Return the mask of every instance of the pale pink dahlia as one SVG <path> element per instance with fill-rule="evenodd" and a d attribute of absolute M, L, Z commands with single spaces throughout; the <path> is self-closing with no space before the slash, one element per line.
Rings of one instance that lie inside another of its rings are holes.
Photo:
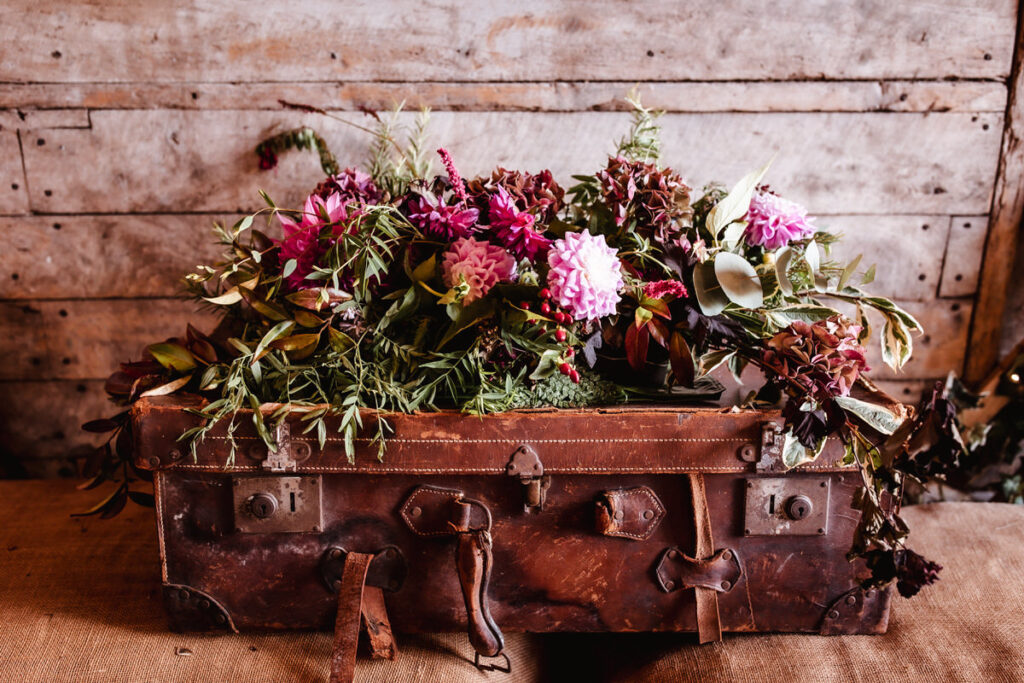
<path fill-rule="evenodd" d="M 488 217 L 492 228 L 501 242 L 517 258 L 526 258 L 533 262 L 539 253 L 547 249 L 552 244 L 550 240 L 534 229 L 535 217 L 527 211 L 519 211 L 514 199 L 504 187 L 498 187 L 497 192 L 490 196 L 488 207 Z"/>
<path fill-rule="evenodd" d="M 516 261 L 502 248 L 484 241 L 478 241 L 470 237 L 456 239 L 445 254 L 442 266 L 445 283 L 452 288 L 463 282 L 470 288 L 462 301 L 468 304 L 484 296 L 498 282 L 511 281 L 516 269 Z"/>
<path fill-rule="evenodd" d="M 768 192 L 759 192 L 752 197 L 746 219 L 748 224 L 744 234 L 748 244 L 752 246 L 761 246 L 769 250 L 778 249 L 792 241 L 811 236 L 817 230 L 811 224 L 804 207 Z"/>
<path fill-rule="evenodd" d="M 567 233 L 564 238 L 553 242 L 548 253 L 549 271 L 547 281 L 554 302 L 566 310 L 577 320 L 591 320 L 613 314 L 620 299 L 619 292 L 623 286 L 620 262 L 616 251 L 607 244 L 603 236 L 596 236 L 585 231 L 576 233 Z"/>

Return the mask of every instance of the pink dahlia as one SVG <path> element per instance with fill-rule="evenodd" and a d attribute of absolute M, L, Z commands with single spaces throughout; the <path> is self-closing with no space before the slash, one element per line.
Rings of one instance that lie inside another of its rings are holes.
<path fill-rule="evenodd" d="M 535 217 L 527 211 L 519 211 L 514 199 L 505 188 L 499 186 L 497 192 L 490 197 L 489 202 L 488 215 L 491 227 L 505 247 L 517 258 L 526 258 L 533 262 L 539 252 L 546 250 L 552 244 L 550 240 L 534 229 Z"/>
<path fill-rule="evenodd" d="M 810 222 L 804 207 L 768 192 L 759 192 L 752 197 L 746 219 L 748 224 L 744 234 L 748 244 L 752 246 L 761 246 L 769 250 L 778 249 L 792 241 L 813 235 L 816 229 Z"/>
<path fill-rule="evenodd" d="M 644 295 L 653 299 L 661 299 L 665 300 L 683 298 L 687 296 L 687 290 L 684 284 L 677 280 L 663 280 L 648 282 L 644 287 Z"/>
<path fill-rule="evenodd" d="M 497 282 L 510 281 L 515 274 L 516 261 L 502 248 L 484 241 L 478 241 L 471 237 L 463 237 L 454 241 L 444 256 L 442 267 L 445 283 L 452 288 L 464 282 L 469 289 L 462 302 L 468 304 L 484 296 Z"/>
<path fill-rule="evenodd" d="M 442 200 L 431 195 L 422 195 L 417 198 L 410 200 L 407 209 L 408 218 L 412 223 L 423 231 L 425 235 L 448 241 L 461 237 L 468 237 L 473 230 L 480 214 L 477 209 L 446 205 Z"/>
<path fill-rule="evenodd" d="M 616 251 L 607 244 L 603 236 L 596 236 L 584 231 L 576 233 L 567 233 L 564 238 L 553 242 L 548 253 L 549 270 L 547 284 L 552 293 L 552 300 L 565 309 L 577 320 L 591 320 L 613 314 L 620 299 L 619 292 L 623 286 L 620 262 Z"/>

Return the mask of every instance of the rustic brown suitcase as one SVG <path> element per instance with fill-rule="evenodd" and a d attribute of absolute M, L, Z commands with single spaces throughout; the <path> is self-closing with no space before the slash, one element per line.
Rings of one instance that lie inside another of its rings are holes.
<path fill-rule="evenodd" d="M 323 451 L 296 415 L 277 429 L 277 449 L 268 450 L 245 414 L 237 417 L 238 452 L 231 468 L 225 427 L 220 426 L 200 446 L 195 460 L 178 437 L 199 419 L 182 409 L 199 403 L 183 397 L 144 398 L 132 408 L 138 465 L 154 470 L 165 601 L 172 629 L 336 628 L 335 675 L 351 672 L 360 620 L 377 655 L 394 655 L 390 632 L 467 630 L 479 656 L 501 654 L 501 631 L 692 631 L 704 641 L 720 638 L 722 631 L 780 631 L 830 634 L 883 633 L 887 625 L 890 591 L 862 590 L 863 565 L 845 559 L 859 515 L 850 504 L 861 482 L 857 469 L 842 467 L 842 446 L 834 439 L 817 462 L 786 473 L 780 463 L 779 413 L 677 407 L 523 411 L 477 417 L 448 412 L 387 417 L 394 430 L 382 462 L 368 440 L 358 442 L 355 463 L 348 462 L 339 436 L 331 434 Z"/>

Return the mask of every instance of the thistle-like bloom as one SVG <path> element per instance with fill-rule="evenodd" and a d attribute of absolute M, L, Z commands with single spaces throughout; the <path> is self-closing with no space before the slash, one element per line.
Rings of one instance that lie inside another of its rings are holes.
<path fill-rule="evenodd" d="M 584 231 L 576 233 L 567 233 L 564 238 L 553 242 L 548 253 L 549 270 L 547 284 L 552 293 L 552 300 L 567 311 L 577 320 L 593 320 L 615 313 L 620 297 L 619 292 L 624 286 L 618 253 L 607 244 L 603 236 L 596 236 Z"/>
<path fill-rule="evenodd" d="M 518 259 L 526 258 L 534 262 L 539 252 L 545 251 L 552 241 L 534 229 L 535 217 L 527 211 L 519 211 L 512 196 L 503 187 L 499 187 L 496 193 L 490 196 L 488 214 L 491 227 L 502 244 Z"/>
<path fill-rule="evenodd" d="M 516 263 L 512 256 L 500 247 L 484 241 L 478 241 L 471 237 L 463 237 L 456 240 L 444 255 L 442 269 L 445 283 L 450 287 L 455 287 L 464 282 L 468 286 L 468 290 L 463 299 L 463 303 L 468 304 L 484 296 L 496 283 L 511 281 L 515 273 Z"/>
<path fill-rule="evenodd" d="M 800 385 L 815 399 L 824 400 L 847 395 L 861 372 L 867 371 L 864 349 L 856 339 L 861 329 L 840 314 L 812 324 L 797 321 L 767 341 L 762 357 L 765 366 L 783 378 Z"/>
<path fill-rule="evenodd" d="M 462 237 L 468 237 L 472 232 L 480 215 L 476 208 L 465 208 L 459 205 L 449 206 L 440 199 L 431 195 L 422 195 L 409 201 L 407 209 L 407 214 L 410 221 L 423 231 L 425 235 L 447 241 Z"/>
<path fill-rule="evenodd" d="M 768 192 L 759 192 L 752 197 L 746 219 L 748 224 L 744 234 L 746 242 L 752 246 L 762 246 L 768 250 L 779 249 L 794 240 L 802 239 L 813 235 L 817 229 L 810 223 L 805 207 Z"/>

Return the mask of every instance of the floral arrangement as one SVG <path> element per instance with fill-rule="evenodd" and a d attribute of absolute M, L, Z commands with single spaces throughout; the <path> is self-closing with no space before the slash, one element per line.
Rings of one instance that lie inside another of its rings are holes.
<path fill-rule="evenodd" d="M 261 168 L 273 168 L 280 152 L 293 147 L 316 149 L 328 175 L 297 211 L 280 207 L 263 193 L 267 208 L 216 231 L 227 252 L 221 263 L 200 267 L 185 280 L 192 297 L 223 312 L 223 323 L 209 336 L 190 327 L 184 337 L 152 345 L 144 361 L 125 364 L 107 385 L 110 394 L 125 404 L 143 396 L 188 391 L 210 398 L 198 413 L 205 422 L 182 437 L 198 444 L 213 425 L 226 422 L 230 439 L 240 410 L 274 402 L 285 406 L 272 416 L 252 413 L 258 432 L 271 442 L 269 423 L 297 410 L 323 443 L 329 416 L 338 416 L 350 458 L 362 427 L 360 409 L 404 412 L 452 408 L 478 414 L 540 405 L 579 406 L 639 400 L 691 400 L 721 393 L 709 374 L 722 365 L 738 376 L 748 364 L 762 369 L 767 383 L 747 401 L 764 404 L 785 400 L 784 464 L 792 468 L 815 459 L 829 438 L 839 438 L 864 475 L 863 519 L 852 555 L 868 555 L 877 583 L 896 581 L 908 595 L 935 578 L 938 567 L 903 548 L 906 528 L 893 510 L 905 476 L 900 468 L 917 421 L 872 398 L 864 347 L 872 333 L 865 311 L 873 310 L 882 322 L 880 337 L 883 361 L 898 370 L 911 355 L 915 319 L 890 301 L 864 292 L 874 273 L 829 258 L 834 236 L 816 226 L 804 208 L 762 185 L 767 166 L 744 177 L 729 190 L 712 184 L 697 192 L 660 160 L 658 116 L 633 97 L 633 124 L 604 167 L 563 189 L 549 171 L 527 172 L 497 168 L 489 175 L 466 180 L 445 148 L 437 150 L 444 172 L 432 176 L 425 138 L 428 112 L 404 129 L 396 116 L 378 118 L 368 171 L 339 167 L 320 137 L 308 129 L 278 135 L 258 147 Z M 113 477 L 123 467 L 122 500 L 129 492 L 129 460 L 108 444 L 99 457 L 98 478 Z M 123 414 L 86 427 L 122 434 L 128 428 Z M 374 440 L 384 458 L 389 424 L 378 419 Z M 93 510 L 105 514 L 124 501 L 112 496 Z"/>

